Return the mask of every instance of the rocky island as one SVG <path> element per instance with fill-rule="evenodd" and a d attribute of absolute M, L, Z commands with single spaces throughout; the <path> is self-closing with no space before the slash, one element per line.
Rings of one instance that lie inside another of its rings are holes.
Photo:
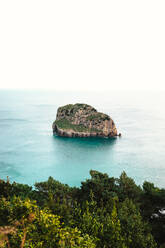
<path fill-rule="evenodd" d="M 116 127 L 114 122 L 111 118 L 111 117 L 106 114 L 98 112 L 94 107 L 90 106 L 91 105 L 76 103 L 78 104 L 69 104 L 58 108 L 56 118 L 52 126 L 53 130 L 53 133 L 59 135 L 59 136 L 72 137 L 113 137 L 118 135 Z"/>

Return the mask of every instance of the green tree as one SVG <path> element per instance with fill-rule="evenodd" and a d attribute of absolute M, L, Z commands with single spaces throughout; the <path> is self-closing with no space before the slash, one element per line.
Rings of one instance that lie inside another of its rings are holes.
<path fill-rule="evenodd" d="M 123 237 L 122 236 L 121 230 L 120 221 L 117 215 L 117 212 L 115 200 L 118 198 L 114 198 L 112 203 L 110 203 L 114 206 L 112 208 L 109 212 L 104 208 L 99 208 L 97 207 L 97 203 L 94 199 L 94 195 L 92 191 L 90 193 L 90 202 L 86 201 L 82 206 L 79 205 L 75 210 L 75 217 L 74 215 L 75 225 L 85 234 L 89 234 L 94 240 L 98 248 L 126 248 L 125 242 Z"/>
<path fill-rule="evenodd" d="M 116 192 L 117 190 L 116 179 L 112 177 L 113 178 L 109 178 L 109 177 L 106 173 L 104 174 L 97 171 L 92 170 L 90 171 L 91 179 L 86 180 L 86 181 L 81 183 L 81 188 L 78 192 L 78 197 L 77 197 L 79 202 L 88 201 L 92 200 L 89 198 L 91 190 L 93 192 L 94 198 L 97 203 L 98 206 L 105 206 L 105 205 L 109 200 L 115 198 L 113 197 L 117 196 Z"/>
<path fill-rule="evenodd" d="M 143 221 L 138 208 L 133 202 L 132 200 L 128 199 L 126 199 L 121 205 L 119 209 L 119 218 L 121 223 L 122 233 L 122 234 L 125 239 L 126 243 L 129 248 L 155 248 L 156 244 L 151 233 L 148 223 L 147 223 Z"/>
<path fill-rule="evenodd" d="M 51 177 L 49 177 L 48 181 L 34 184 L 38 194 L 37 195 L 38 202 L 40 206 L 49 208 L 54 214 L 59 214 L 66 225 L 70 220 L 72 212 L 72 208 L 73 202 L 74 200 L 72 196 L 72 191 L 73 193 L 74 189 L 65 184 L 63 184 L 55 180 Z"/>
<path fill-rule="evenodd" d="M 126 173 L 124 172 L 123 171 L 119 179 L 117 180 L 118 184 L 118 191 L 117 193 L 120 200 L 120 201 L 124 201 L 127 198 L 131 199 L 136 203 L 140 201 L 140 199 L 142 192 L 142 188 L 141 190 L 140 186 L 137 186 L 132 178 L 128 177 Z"/>
<path fill-rule="evenodd" d="M 6 199 L 0 199 L 0 213 L 1 225 L 0 229 L 1 243 L 4 247 L 21 248 L 25 247 L 50 248 L 65 248 L 63 247 L 72 248 L 94 248 L 95 246 L 93 242 L 87 234 L 83 236 L 80 231 L 76 228 L 65 227 L 61 224 L 60 217 L 51 213 L 46 209 L 41 210 L 36 204 L 36 203 L 29 200 L 30 199 L 22 200 L 18 197 L 14 197 L 11 201 L 6 201 Z M 5 233 L 5 229 L 7 230 Z"/>

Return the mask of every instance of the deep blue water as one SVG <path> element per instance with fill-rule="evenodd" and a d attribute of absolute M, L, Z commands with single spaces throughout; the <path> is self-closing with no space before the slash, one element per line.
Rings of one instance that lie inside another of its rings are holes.
<path fill-rule="evenodd" d="M 89 171 L 92 169 L 107 173 L 111 176 L 118 177 L 124 169 L 127 174 L 135 179 L 136 183 L 141 184 L 146 180 L 154 182 L 158 186 L 165 187 L 165 107 L 164 92 L 102 92 L 98 93 L 94 92 L 66 92 L 44 91 L 26 91 L 20 90 L 16 91 L 0 90 L 0 178 L 5 179 L 8 175 L 10 180 L 23 183 L 33 184 L 40 181 L 46 180 L 50 176 L 64 183 L 74 186 L 79 186 L 82 180 L 89 178 Z M 92 104 L 99 111 L 103 111 L 112 117 L 118 129 L 122 134 L 121 138 L 106 139 L 86 138 L 62 138 L 53 136 L 51 126 L 56 116 L 56 111 L 59 106 L 69 103 L 76 103 L 76 102 Z"/>

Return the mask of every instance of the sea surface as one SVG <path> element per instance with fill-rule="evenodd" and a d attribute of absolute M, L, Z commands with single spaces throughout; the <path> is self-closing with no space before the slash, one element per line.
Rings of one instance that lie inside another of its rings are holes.
<path fill-rule="evenodd" d="M 50 175 L 58 180 L 71 186 L 80 186 L 81 181 L 91 178 L 89 172 L 91 169 L 106 173 L 110 176 L 119 177 L 123 170 L 140 185 L 146 180 L 154 183 L 160 187 L 165 187 L 165 101 L 164 92 L 143 92 L 139 91 L 135 92 L 120 91 L 102 92 L 63 92 L 38 90 L 34 91 L 26 90 L 0 90 L 0 178 L 5 180 L 8 176 L 11 181 L 14 181 L 32 185 L 36 182 L 47 180 Z M 117 126 L 118 132 L 122 132 L 122 137 L 108 139 L 88 138 L 66 138 L 53 136 L 52 131 L 52 124 L 56 117 L 56 112 L 58 107 L 69 103 L 78 103 L 76 102 L 89 104 L 95 107 L 98 111 L 107 113 L 111 116 Z"/>

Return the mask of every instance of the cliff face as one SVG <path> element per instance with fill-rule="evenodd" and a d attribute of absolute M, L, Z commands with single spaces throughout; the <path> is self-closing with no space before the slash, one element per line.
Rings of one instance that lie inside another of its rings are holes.
<path fill-rule="evenodd" d="M 59 136 L 76 137 L 96 137 L 94 136 L 103 137 L 112 137 L 117 136 L 117 130 L 113 120 L 107 115 L 103 113 L 97 112 L 97 110 L 91 106 L 86 104 L 80 104 L 76 103 L 78 104 L 69 104 L 58 108 L 57 113 L 56 119 L 53 124 L 52 129 L 53 127 L 53 133 L 59 135 Z"/>

